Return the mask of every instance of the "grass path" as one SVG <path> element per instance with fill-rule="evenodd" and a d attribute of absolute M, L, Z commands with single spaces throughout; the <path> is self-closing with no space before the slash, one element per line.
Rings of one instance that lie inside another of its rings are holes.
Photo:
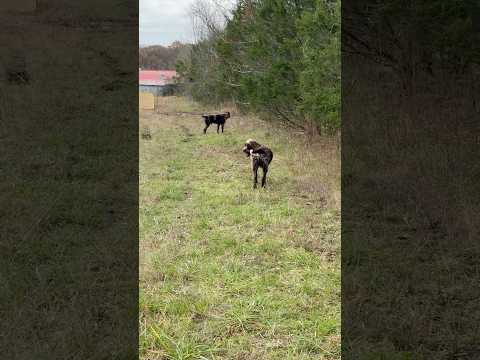
<path fill-rule="evenodd" d="M 151 128 L 152 140 L 140 140 L 140 348 L 141 359 L 340 359 L 340 270 L 339 247 L 339 179 L 338 160 L 331 146 L 323 144 L 308 147 L 299 140 L 287 137 L 281 130 L 275 131 L 258 120 L 236 116 L 226 123 L 225 134 L 219 136 L 212 127 L 204 137 L 200 116 L 173 114 L 182 111 L 202 111 L 182 98 L 163 98 L 162 108 L 173 115 L 141 113 L 140 126 Z M 252 190 L 249 161 L 241 151 L 244 141 L 251 137 L 269 145 L 275 154 L 265 189 Z"/>

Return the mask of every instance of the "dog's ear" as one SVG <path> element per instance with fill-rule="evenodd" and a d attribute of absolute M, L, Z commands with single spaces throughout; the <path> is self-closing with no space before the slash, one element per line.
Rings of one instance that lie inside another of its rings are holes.
<path fill-rule="evenodd" d="M 255 140 L 249 139 L 247 142 L 251 148 L 255 150 L 261 147 L 261 145 L 257 142 Z"/>

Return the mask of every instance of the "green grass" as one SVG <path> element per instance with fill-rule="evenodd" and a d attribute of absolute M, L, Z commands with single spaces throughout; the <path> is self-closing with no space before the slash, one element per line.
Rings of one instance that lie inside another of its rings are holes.
<path fill-rule="evenodd" d="M 202 111 L 198 106 L 180 98 L 164 98 L 162 105 L 165 114 L 141 113 L 140 126 L 151 128 L 152 140 L 140 140 L 140 352 L 143 359 L 340 359 L 340 278 L 339 237 L 339 159 L 327 144 L 306 145 L 302 136 L 287 136 L 286 131 L 276 130 L 256 119 L 235 115 L 226 125 L 225 134 L 218 136 L 213 128 L 203 136 L 201 117 L 173 114 L 182 111 Z M 251 190 L 250 162 L 240 150 L 249 137 L 271 146 L 275 154 L 265 189 Z"/>

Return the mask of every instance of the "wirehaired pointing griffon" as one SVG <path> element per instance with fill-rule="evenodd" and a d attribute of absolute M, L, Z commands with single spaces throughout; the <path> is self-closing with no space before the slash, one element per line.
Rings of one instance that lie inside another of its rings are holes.
<path fill-rule="evenodd" d="M 217 124 L 217 133 L 219 133 L 219 129 L 221 125 L 222 134 L 224 131 L 224 126 L 227 119 L 230 118 L 230 112 L 226 112 L 226 113 L 211 115 L 202 115 L 203 118 L 205 122 L 204 134 L 206 134 L 208 127 L 212 124 Z"/>
<path fill-rule="evenodd" d="M 273 158 L 273 152 L 268 148 L 249 138 L 245 144 L 242 151 L 251 158 L 252 169 L 253 175 L 253 188 L 257 187 L 258 170 L 259 166 L 263 171 L 262 183 L 262 187 L 264 187 L 266 183 L 266 178 L 268 170 L 269 165 Z"/>

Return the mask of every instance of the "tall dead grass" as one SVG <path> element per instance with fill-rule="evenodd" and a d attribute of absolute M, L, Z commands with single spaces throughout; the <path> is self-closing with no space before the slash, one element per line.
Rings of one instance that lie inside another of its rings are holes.
<path fill-rule="evenodd" d="M 476 79 L 451 79 L 442 85 L 434 79 L 429 81 L 425 79 L 421 80 L 414 96 L 410 97 L 403 96 L 393 77 L 390 82 L 380 82 L 385 86 L 379 87 L 374 85 L 368 88 L 346 87 L 346 91 L 354 92 L 353 96 L 345 95 L 349 99 L 355 99 L 356 103 L 344 103 L 345 119 L 345 139 L 348 163 L 345 164 L 345 175 L 353 175 L 361 181 L 368 179 L 374 183 L 387 186 L 392 199 L 405 200 L 404 195 L 408 194 L 410 204 L 423 213 L 424 225 L 440 222 L 451 237 L 456 237 L 460 228 L 469 239 L 478 235 L 480 228 L 467 220 L 470 216 L 460 215 L 472 206 L 472 194 L 479 194 L 477 185 L 472 180 L 478 176 L 480 170 L 477 159 L 480 130 L 480 122 L 473 120 L 479 117 L 475 105 L 475 94 L 472 90 Z M 355 84 L 366 84 L 371 82 L 359 79 Z M 364 69 L 367 75 L 374 79 L 378 74 L 368 74 L 368 69 Z"/>
<path fill-rule="evenodd" d="M 308 124 L 303 131 L 286 126 L 279 122 L 264 121 L 254 114 L 246 114 L 244 117 L 250 118 L 263 126 L 268 126 L 273 138 L 277 138 L 287 142 L 284 144 L 291 150 L 289 153 L 289 160 L 296 165 L 291 168 L 295 170 L 295 177 L 297 181 L 299 191 L 314 194 L 316 198 L 324 202 L 327 207 L 340 211 L 341 201 L 341 142 L 340 131 L 335 135 L 330 136 L 324 135 L 319 135 L 315 124 Z M 241 111 L 235 104 L 227 103 L 219 107 L 234 114 L 241 114 Z"/>
<path fill-rule="evenodd" d="M 480 319 L 455 306 L 462 301 L 467 308 L 473 306 L 471 298 L 473 289 L 461 287 L 473 281 L 471 256 L 480 255 L 478 243 L 480 224 L 472 220 L 479 217 L 480 182 L 476 181 L 480 174 L 478 162 L 480 126 L 473 88 L 479 77 L 461 78 L 442 72 L 442 78 L 419 78 L 411 96 L 404 95 L 392 73 L 378 74 L 378 66 L 371 67 L 356 59 L 356 63 L 345 66 L 345 70 L 356 69 L 350 73 L 344 73 L 343 102 L 342 221 L 342 282 L 344 340 L 357 342 L 356 348 L 368 353 L 386 351 L 390 355 L 407 350 L 416 358 L 456 358 L 454 352 L 472 345 L 471 329 Z M 456 294 L 448 299 L 441 296 L 445 293 Z M 453 317 L 462 319 L 461 324 L 452 321 Z"/>

